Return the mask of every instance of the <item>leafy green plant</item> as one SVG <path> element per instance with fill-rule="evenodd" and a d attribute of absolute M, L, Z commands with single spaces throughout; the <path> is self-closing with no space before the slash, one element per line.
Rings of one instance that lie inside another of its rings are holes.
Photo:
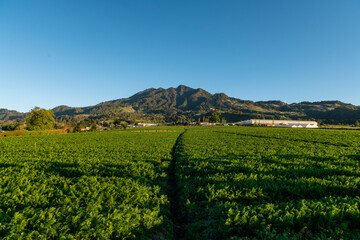
<path fill-rule="evenodd" d="M 172 232 L 171 214 L 165 190 L 167 179 L 166 171 L 171 159 L 171 150 L 177 138 L 181 131 L 149 132 L 138 132 L 109 131 L 105 132 L 90 132 L 82 134 L 71 134 L 48 136 L 27 136 L 0 139 L 0 205 L 0 239 L 127 239 L 152 238 L 155 234 L 171 240 Z"/>
<path fill-rule="evenodd" d="M 186 238 L 191 239 L 330 239 L 357 239 L 360 235 L 358 224 L 360 220 L 359 162 L 360 156 L 358 152 L 360 132 L 352 131 L 259 128 L 243 127 L 214 127 L 210 128 L 194 128 L 183 134 L 182 145 L 177 151 L 177 176 L 179 183 L 181 200 L 182 218 L 186 220 Z"/>

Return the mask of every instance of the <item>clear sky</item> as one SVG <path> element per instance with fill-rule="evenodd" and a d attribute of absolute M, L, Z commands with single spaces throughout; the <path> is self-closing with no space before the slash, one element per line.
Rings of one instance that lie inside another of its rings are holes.
<path fill-rule="evenodd" d="M 77 0 L 6 0 L 0 0 L 0 108 L 28 111 L 35 106 L 50 108 L 60 105 L 79 106 L 89 106 L 105 101 L 128 97 L 139 91 L 152 87 L 175 87 L 182 84 L 195 88 L 202 88 L 212 93 L 223 92 L 230 96 L 248 100 L 282 100 L 288 103 L 304 101 L 339 100 L 360 106 L 360 0 L 227 0 L 221 1 L 199 0 L 122 0 L 107 1 Z"/>

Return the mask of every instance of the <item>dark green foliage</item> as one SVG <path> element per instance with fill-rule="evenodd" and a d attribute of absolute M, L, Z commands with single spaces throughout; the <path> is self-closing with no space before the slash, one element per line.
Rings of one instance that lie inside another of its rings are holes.
<path fill-rule="evenodd" d="M 0 138 L 0 173 L 1 177 L 0 186 L 0 239 L 152 239 L 159 235 L 169 240 L 172 236 L 172 226 L 170 218 L 169 202 L 165 194 L 165 190 L 167 178 L 166 172 L 171 158 L 171 150 L 180 132 L 155 132 L 147 133 L 117 131 L 91 132 L 81 134 L 70 134 L 51 136 L 30 136 L 6 138 Z"/>
<path fill-rule="evenodd" d="M 76 124 L 73 129 L 73 132 L 81 132 L 82 126 L 81 124 Z"/>
<path fill-rule="evenodd" d="M 96 131 L 98 128 L 97 124 L 94 122 L 90 125 L 90 131 Z"/>
<path fill-rule="evenodd" d="M 35 107 L 36 108 L 32 109 L 26 121 L 28 131 L 29 130 L 44 130 L 53 128 L 55 122 L 54 115 L 53 111 L 44 109 L 43 108 Z"/>
<path fill-rule="evenodd" d="M 219 116 L 215 113 L 213 113 L 212 116 L 209 117 L 209 122 L 212 123 L 219 123 L 220 121 L 220 120 Z"/>
<path fill-rule="evenodd" d="M 20 124 L 5 124 L 1 126 L 1 129 L 5 131 L 13 131 L 17 129 L 19 125 Z"/>
<path fill-rule="evenodd" d="M 360 209 L 360 179 L 359 146 L 360 132 L 356 131 L 256 128 L 243 127 L 214 127 L 210 128 L 190 129 L 182 136 L 181 146 L 177 148 L 177 176 L 179 180 L 181 216 L 185 219 L 186 239 L 359 239 Z"/>
<path fill-rule="evenodd" d="M 350 131 L 307 129 L 289 129 L 238 127 L 191 127 L 178 138 L 182 128 L 138 128 L 130 130 L 95 132 L 50 136 L 29 136 L 0 138 L 0 239 L 173 239 L 173 218 L 170 211 L 168 175 L 170 169 L 177 182 L 177 219 L 183 227 L 187 239 L 360 239 L 360 154 L 360 131 Z M 169 168 L 173 156 L 173 169 Z"/>
<path fill-rule="evenodd" d="M 360 127 L 360 123 L 357 119 L 355 122 L 355 127 Z"/>
<path fill-rule="evenodd" d="M 122 120 L 121 119 L 117 119 L 112 123 L 116 126 L 120 126 L 122 122 Z"/>

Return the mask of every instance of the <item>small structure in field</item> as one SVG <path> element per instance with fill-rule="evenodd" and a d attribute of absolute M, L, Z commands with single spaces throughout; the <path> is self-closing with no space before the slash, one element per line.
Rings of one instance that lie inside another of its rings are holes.
<path fill-rule="evenodd" d="M 202 122 L 200 122 L 199 125 L 202 126 L 215 126 L 216 124 L 216 123 Z"/>
<path fill-rule="evenodd" d="M 90 127 L 84 127 L 86 128 L 82 128 L 81 131 L 88 131 L 92 128 Z"/>
<path fill-rule="evenodd" d="M 159 124 L 149 123 L 138 123 L 138 127 L 150 127 L 159 126 Z"/>
<path fill-rule="evenodd" d="M 249 119 L 251 120 L 240 121 L 242 122 L 237 122 L 236 124 L 244 126 L 252 126 L 259 125 L 273 127 L 277 127 L 296 128 L 318 128 L 318 124 L 316 121 L 312 121 L 292 120 L 277 120 L 259 119 Z"/>

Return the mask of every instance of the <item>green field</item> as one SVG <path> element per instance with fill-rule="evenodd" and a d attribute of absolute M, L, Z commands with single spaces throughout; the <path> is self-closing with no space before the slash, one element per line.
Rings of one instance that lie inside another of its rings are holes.
<path fill-rule="evenodd" d="M 286 129 L 243 127 L 199 127 L 187 128 L 169 127 L 55 135 L 11 137 L 0 138 L 0 239 L 360 239 L 360 131 L 305 129 Z"/>

